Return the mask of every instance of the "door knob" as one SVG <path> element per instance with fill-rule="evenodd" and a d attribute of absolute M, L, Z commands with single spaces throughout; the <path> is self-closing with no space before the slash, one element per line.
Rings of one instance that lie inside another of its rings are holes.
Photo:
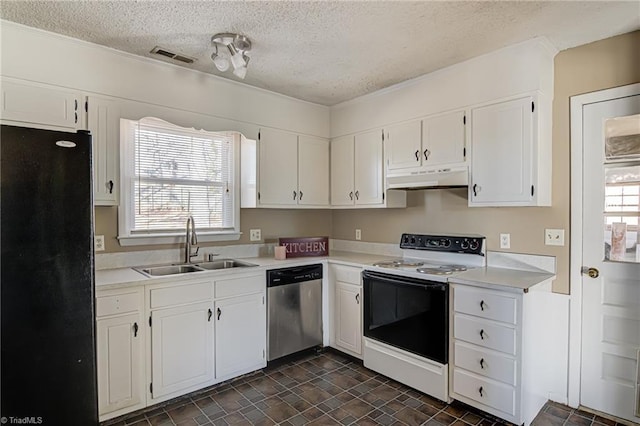
<path fill-rule="evenodd" d="M 581 269 L 582 274 L 588 275 L 588 276 L 592 278 L 596 278 L 599 277 L 599 271 L 597 268 L 591 267 L 582 267 L 582 271 Z"/>

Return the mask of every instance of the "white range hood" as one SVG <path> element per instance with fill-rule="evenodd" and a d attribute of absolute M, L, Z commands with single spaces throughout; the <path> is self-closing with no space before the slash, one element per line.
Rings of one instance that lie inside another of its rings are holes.
<path fill-rule="evenodd" d="M 394 175 L 396 174 L 388 174 L 386 179 L 387 189 L 400 189 L 409 190 L 430 189 L 447 188 L 464 187 L 468 186 L 469 171 L 467 166 L 457 166 L 455 167 L 444 167 L 427 170 L 416 171 L 409 173 Z"/>

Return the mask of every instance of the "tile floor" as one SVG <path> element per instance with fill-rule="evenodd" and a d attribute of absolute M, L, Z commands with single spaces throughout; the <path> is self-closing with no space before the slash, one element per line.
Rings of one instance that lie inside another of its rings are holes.
<path fill-rule="evenodd" d="M 272 425 L 368 425 L 489 426 L 505 423 L 460 403 L 447 404 L 414 390 L 363 367 L 362 363 L 332 350 L 317 354 L 312 354 L 238 378 L 140 412 L 135 413 L 103 423 L 103 426 L 194 425 Z M 617 426 L 615 422 L 558 404 L 548 402 L 533 423 L 537 426 Z"/>

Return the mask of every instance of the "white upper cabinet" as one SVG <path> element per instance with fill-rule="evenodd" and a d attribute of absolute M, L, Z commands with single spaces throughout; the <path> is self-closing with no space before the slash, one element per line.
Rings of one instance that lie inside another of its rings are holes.
<path fill-rule="evenodd" d="M 539 206 L 550 205 L 550 177 L 551 173 L 550 136 L 539 128 L 542 106 L 533 95 L 471 109 L 471 142 L 472 146 L 471 163 L 471 179 L 469 189 L 469 206 Z"/>
<path fill-rule="evenodd" d="M 375 130 L 352 136 L 345 136 L 333 139 L 331 143 L 331 200 L 332 207 L 359 207 L 366 208 L 389 207 L 406 207 L 406 193 L 402 191 L 389 191 L 385 194 L 384 185 L 383 152 L 382 130 Z"/>
<path fill-rule="evenodd" d="M 329 204 L 329 140 L 306 136 L 298 136 L 298 205 L 327 207 Z"/>
<path fill-rule="evenodd" d="M 297 206 L 314 207 L 329 207 L 329 142 L 324 139 L 306 136 L 302 136 L 272 129 L 261 129 L 259 137 L 259 176 L 258 207 L 293 207 Z"/>
<path fill-rule="evenodd" d="M 72 130 L 84 128 L 82 121 L 81 97 L 78 92 L 47 85 L 29 82 L 2 77 L 2 101 L 1 118 L 5 124 L 30 127 L 49 128 L 56 130 Z"/>
<path fill-rule="evenodd" d="M 425 166 L 432 166 L 458 163 L 462 163 L 466 160 L 465 135 L 466 120 L 465 111 L 456 111 L 456 112 L 440 115 L 422 120 L 422 164 Z"/>
<path fill-rule="evenodd" d="M 422 154 L 421 127 L 421 123 L 419 120 L 390 126 L 387 130 L 386 146 L 387 150 L 387 162 L 388 170 L 394 170 L 409 169 L 421 166 Z"/>
<path fill-rule="evenodd" d="M 120 119 L 120 110 L 116 101 L 100 97 L 91 96 L 87 97 L 87 109 L 88 127 L 92 135 L 93 145 L 94 199 L 94 205 L 117 205 L 119 189 L 119 157 Z"/>

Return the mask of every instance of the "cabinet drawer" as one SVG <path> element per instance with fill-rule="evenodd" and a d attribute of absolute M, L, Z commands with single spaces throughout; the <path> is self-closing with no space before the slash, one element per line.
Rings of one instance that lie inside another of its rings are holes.
<path fill-rule="evenodd" d="M 455 286 L 454 295 L 454 311 L 464 313 L 484 318 L 508 323 L 512 324 L 516 324 L 516 312 L 517 300 L 513 297 L 500 295 L 489 291 L 459 286 Z"/>
<path fill-rule="evenodd" d="M 99 317 L 120 314 L 132 313 L 140 310 L 141 301 L 138 292 L 133 293 L 129 293 L 98 297 L 96 300 L 96 316 Z"/>
<path fill-rule="evenodd" d="M 183 304 L 209 300 L 212 298 L 212 285 L 209 281 L 191 284 L 182 284 L 171 287 L 156 289 L 152 289 L 150 293 L 151 297 L 151 302 L 150 304 L 152 309 Z"/>
<path fill-rule="evenodd" d="M 496 350 L 512 355 L 516 355 L 516 329 L 462 315 L 456 314 L 454 318 L 454 335 L 455 339 L 462 340 L 479 346 Z"/>
<path fill-rule="evenodd" d="M 359 268 L 339 265 L 330 265 L 336 281 L 357 285 L 361 285 L 361 269 Z"/>
<path fill-rule="evenodd" d="M 458 342 L 456 341 L 454 351 L 454 362 L 455 366 L 471 371 L 479 375 L 487 377 L 515 386 L 516 384 L 516 369 L 517 361 L 509 357 L 493 353 Z"/>
<path fill-rule="evenodd" d="M 515 416 L 515 403 L 516 391 L 514 387 L 488 380 L 459 369 L 455 367 L 453 377 L 453 391 L 458 394 L 464 396 L 487 406 L 494 408 L 511 416 Z"/>
<path fill-rule="evenodd" d="M 266 287 L 266 276 L 261 274 L 262 275 L 242 276 L 217 280 L 215 282 L 215 297 L 220 298 L 229 297 L 262 292 Z"/>

